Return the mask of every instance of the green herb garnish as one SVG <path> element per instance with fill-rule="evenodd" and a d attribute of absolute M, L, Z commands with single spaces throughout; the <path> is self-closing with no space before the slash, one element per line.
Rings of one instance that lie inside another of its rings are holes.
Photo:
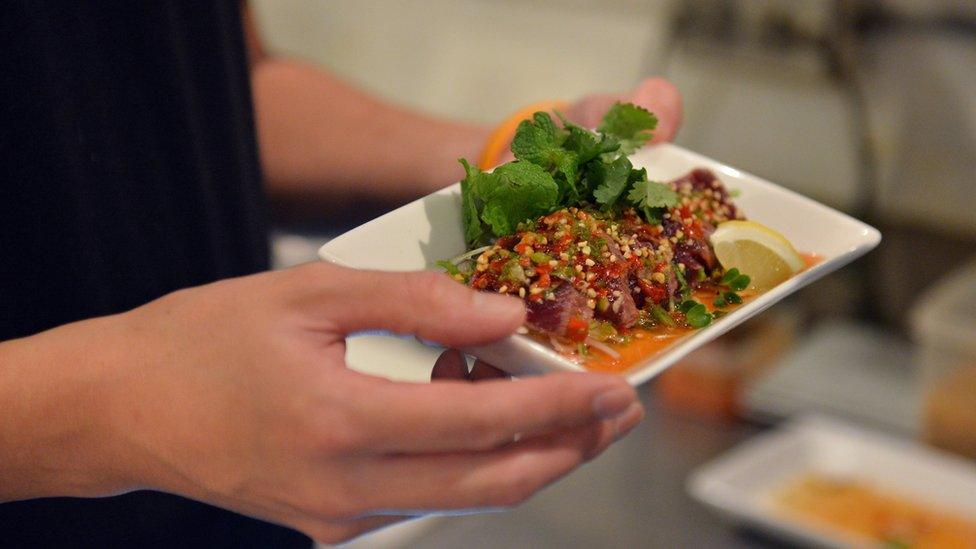
<path fill-rule="evenodd" d="M 741 274 L 737 268 L 732 268 L 727 271 L 721 279 L 721 283 L 729 287 L 734 292 L 742 291 L 748 287 L 751 281 L 750 277 L 747 275 Z"/>
<path fill-rule="evenodd" d="M 681 304 L 681 309 L 685 314 L 686 320 L 689 326 L 696 328 L 702 328 L 710 324 L 713 319 L 713 315 L 706 309 L 705 305 L 692 300 L 688 300 Z"/>
<path fill-rule="evenodd" d="M 448 260 L 440 260 L 436 262 L 436 265 L 444 269 L 449 275 L 453 276 L 462 274 L 458 266 Z"/>
<path fill-rule="evenodd" d="M 659 323 L 670 327 L 674 327 L 677 325 L 675 321 L 667 311 L 662 307 L 658 305 L 653 305 L 649 311 L 653 319 Z"/>
<path fill-rule="evenodd" d="M 649 140 L 657 123 L 656 117 L 644 108 L 628 103 L 617 103 L 608 111 L 596 133 L 563 120 L 563 127 L 558 127 L 548 113 L 538 112 L 518 126 L 512 145 L 515 161 L 497 167 L 491 172 L 483 172 L 463 159 L 459 160 L 465 169 L 465 179 L 461 182 L 462 208 L 466 242 L 470 248 L 514 232 L 519 224 L 562 208 L 590 203 L 606 211 L 628 204 L 638 209 L 648 221 L 659 222 L 662 209 L 677 204 L 677 196 L 667 185 L 648 181 L 646 170 L 634 170 L 627 156 Z"/>

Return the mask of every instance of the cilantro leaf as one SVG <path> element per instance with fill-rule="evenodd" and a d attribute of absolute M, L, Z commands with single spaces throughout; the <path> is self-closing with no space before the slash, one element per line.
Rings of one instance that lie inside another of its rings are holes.
<path fill-rule="evenodd" d="M 634 104 L 617 102 L 611 108 L 604 117 L 598 129 L 601 133 L 616 139 L 620 142 L 620 151 L 624 154 L 631 154 L 652 138 L 652 131 L 656 128 L 657 122 L 656 116 L 647 110 Z"/>
<path fill-rule="evenodd" d="M 628 201 L 637 208 L 639 208 L 648 222 L 659 222 L 665 209 L 676 206 L 679 202 L 679 195 L 666 184 L 647 180 L 646 169 L 642 168 L 634 178 L 633 185 L 627 197 Z"/>
<path fill-rule="evenodd" d="M 594 187 L 593 195 L 597 203 L 607 210 L 613 206 L 625 191 L 628 185 L 632 167 L 630 160 L 625 156 L 621 156 L 609 163 L 599 162 L 593 162 L 588 165 L 587 177 L 592 187 Z"/>
<path fill-rule="evenodd" d="M 559 189 L 552 176 L 538 165 L 523 161 L 516 161 L 499 166 L 492 173 L 480 173 L 475 180 L 472 190 L 484 203 L 480 213 L 480 219 L 491 228 L 492 233 L 496 236 L 504 236 L 512 233 L 516 230 L 518 223 L 549 213 L 558 205 Z"/>
<path fill-rule="evenodd" d="M 466 176 L 460 183 L 461 190 L 462 216 L 465 240 L 469 248 L 479 244 L 485 235 L 486 230 L 479 217 L 478 199 L 475 195 L 473 187 L 477 179 L 483 174 L 476 166 L 472 166 L 463 158 L 459 160 L 465 170 Z"/>
<path fill-rule="evenodd" d="M 571 122 L 561 113 L 556 111 L 565 129 L 568 134 L 563 143 L 563 148 L 576 153 L 580 165 L 584 164 L 601 155 L 619 150 L 620 143 L 615 139 L 599 135 L 583 127 Z"/>

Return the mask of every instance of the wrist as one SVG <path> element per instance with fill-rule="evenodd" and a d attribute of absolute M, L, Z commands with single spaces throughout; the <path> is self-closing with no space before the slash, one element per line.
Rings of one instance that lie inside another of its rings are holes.
<path fill-rule="evenodd" d="M 52 496 L 104 496 L 133 489 L 138 486 L 127 468 L 127 460 L 113 431 L 109 413 L 118 368 L 122 366 L 119 355 L 120 341 L 117 337 L 117 317 L 105 317 L 71 324 L 28 337 L 0 344 L 0 399 L 4 412 L 0 416 L 0 501 Z"/>

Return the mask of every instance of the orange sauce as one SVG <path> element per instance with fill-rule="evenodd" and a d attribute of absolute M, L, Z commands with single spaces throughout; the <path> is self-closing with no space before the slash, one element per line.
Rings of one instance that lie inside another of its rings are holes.
<path fill-rule="evenodd" d="M 594 349 L 584 361 L 584 366 L 589 370 L 603 372 L 622 373 L 638 363 L 656 355 L 677 341 L 695 330 L 691 328 L 674 328 L 659 326 L 652 330 L 638 329 L 631 330 L 632 340 L 624 344 L 610 344 L 612 348 L 620 354 L 620 358 L 615 358 Z M 712 303 L 718 292 L 714 290 L 704 289 L 694 292 L 694 299 L 707 307 L 713 313 L 715 309 Z M 824 257 L 813 253 L 799 253 L 805 264 L 804 271 L 821 262 Z M 747 290 L 740 293 L 744 305 L 759 294 Z M 727 313 L 733 311 L 742 304 L 722 308 Z"/>
<path fill-rule="evenodd" d="M 815 527 L 830 529 L 848 537 L 852 544 L 883 543 L 912 548 L 976 548 L 976 517 L 963 517 L 917 501 L 880 490 L 867 483 L 854 480 L 835 479 L 811 473 L 793 481 L 775 497 L 775 502 L 778 508 L 794 519 Z"/>
<path fill-rule="evenodd" d="M 658 326 L 651 330 L 637 328 L 631 331 L 632 340 L 624 344 L 615 344 L 610 346 L 620 354 L 620 358 L 614 358 L 597 350 L 593 350 L 591 355 L 583 362 L 587 370 L 618 373 L 625 371 L 636 364 L 659 353 L 669 346 L 685 336 L 698 330 L 691 328 Z M 703 290 L 694 291 L 693 297 L 697 301 L 704 304 L 709 311 L 716 311 L 712 303 L 717 294 L 715 290 Z M 740 293 L 745 303 L 755 296 L 753 292 L 746 291 Z M 722 311 L 731 312 L 742 305 L 725 306 Z"/>
<path fill-rule="evenodd" d="M 619 373 L 626 370 L 638 362 L 657 354 L 692 330 L 687 328 L 669 328 L 660 330 L 635 329 L 633 333 L 634 339 L 625 344 L 611 346 L 621 355 L 616 359 L 598 351 L 594 350 L 584 364 L 588 370 L 594 371 Z"/>
<path fill-rule="evenodd" d="M 819 263 L 823 261 L 823 256 L 815 253 L 807 252 L 800 252 L 799 254 L 801 258 L 804 262 L 805 266 L 804 270 L 808 269 Z"/>

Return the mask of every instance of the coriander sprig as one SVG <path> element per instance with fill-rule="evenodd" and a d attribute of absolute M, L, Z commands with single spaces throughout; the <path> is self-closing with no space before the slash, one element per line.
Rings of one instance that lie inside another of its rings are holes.
<path fill-rule="evenodd" d="M 463 219 L 467 246 L 472 247 L 512 233 L 520 223 L 565 207 L 591 204 L 608 211 L 625 206 L 633 206 L 650 222 L 659 222 L 666 208 L 678 205 L 678 195 L 666 184 L 648 181 L 646 169 L 635 169 L 627 156 L 649 141 L 657 124 L 657 118 L 644 108 L 628 103 L 617 103 L 610 108 L 595 132 L 574 124 L 560 115 L 562 126 L 557 125 L 548 113 L 538 112 L 518 125 L 511 148 L 516 160 L 497 167 L 491 172 L 484 172 L 461 159 L 467 177 L 461 182 Z"/>

